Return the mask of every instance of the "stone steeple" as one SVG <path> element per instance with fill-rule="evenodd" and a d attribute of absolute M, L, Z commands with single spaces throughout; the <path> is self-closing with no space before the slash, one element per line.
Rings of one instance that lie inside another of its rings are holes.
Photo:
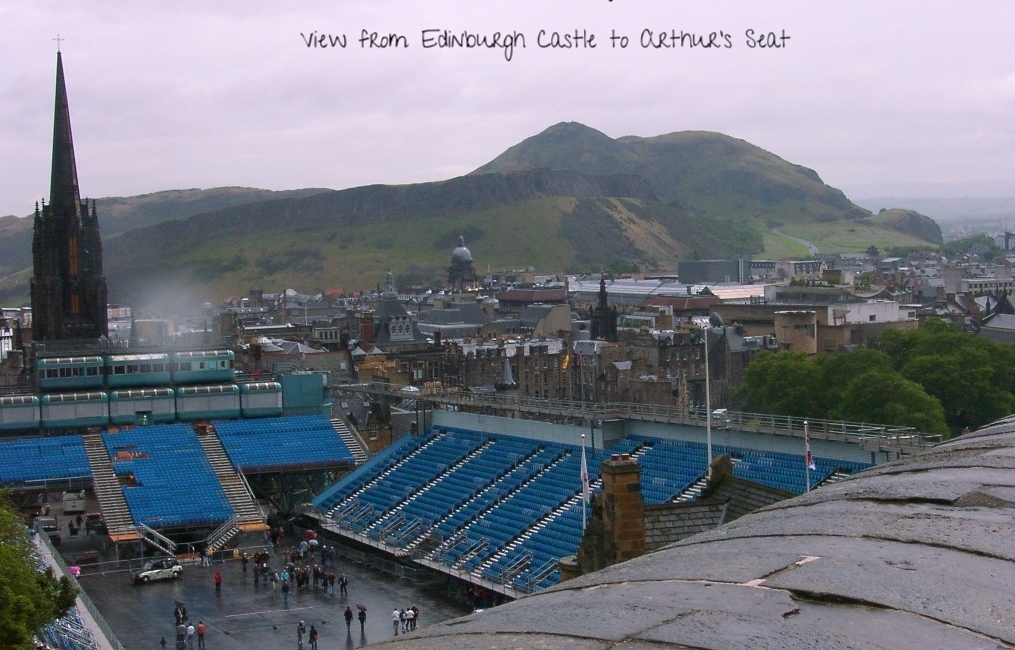
<path fill-rule="evenodd" d="M 62 62 L 62 56 L 58 51 L 57 60 L 56 90 L 54 118 L 50 202 L 50 207 L 54 210 L 71 214 L 80 222 L 80 196 L 71 128 L 68 99 Z"/>
<path fill-rule="evenodd" d="M 102 270 L 102 248 L 95 204 L 81 201 L 74 152 L 67 94 L 61 55 L 58 51 L 50 197 L 50 202 L 36 207 L 34 219 L 33 252 L 33 274 L 31 289 L 33 320 L 32 331 L 34 342 L 98 339 L 107 335 L 107 289 Z"/>

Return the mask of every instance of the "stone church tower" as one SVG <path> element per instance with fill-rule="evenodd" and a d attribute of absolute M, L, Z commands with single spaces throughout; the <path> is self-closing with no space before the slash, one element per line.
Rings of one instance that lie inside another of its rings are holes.
<path fill-rule="evenodd" d="M 102 268 L 102 250 L 95 204 L 81 201 L 72 138 L 68 102 L 61 55 L 58 51 L 50 200 L 49 204 L 37 205 L 34 218 L 33 255 L 34 270 L 31 282 L 32 334 L 35 342 L 98 339 L 107 335 L 107 287 Z"/>
<path fill-rule="evenodd" d="M 453 292 L 462 292 L 474 286 L 477 280 L 472 253 L 465 245 L 464 236 L 459 235 L 459 244 L 452 253 L 451 265 L 448 270 L 448 284 Z"/>

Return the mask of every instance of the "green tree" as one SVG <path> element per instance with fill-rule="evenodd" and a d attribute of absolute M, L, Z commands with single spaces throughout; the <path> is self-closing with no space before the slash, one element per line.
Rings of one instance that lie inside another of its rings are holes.
<path fill-rule="evenodd" d="M 740 393 L 747 410 L 770 413 L 806 417 L 826 417 L 823 396 L 821 392 L 821 370 L 801 352 L 786 352 L 774 353 L 765 351 L 761 353 L 746 369 L 743 389 Z"/>
<path fill-rule="evenodd" d="M 847 353 L 825 354 L 818 355 L 814 360 L 821 372 L 819 400 L 822 406 L 823 417 L 834 417 L 830 415 L 838 409 L 849 384 L 853 379 L 870 371 L 875 370 L 886 372 L 893 372 L 891 360 L 885 353 L 870 349 L 861 349 Z"/>
<path fill-rule="evenodd" d="M 0 648 L 15 650 L 34 650 L 35 646 L 33 640 L 37 631 L 44 625 L 64 615 L 75 602 L 76 591 L 67 577 L 56 578 L 51 569 L 39 571 L 31 556 L 32 544 L 19 514 L 4 495 L 0 493 L 0 613 Z"/>
<path fill-rule="evenodd" d="M 972 349 L 968 347 L 963 350 L 945 355 L 924 355 L 913 358 L 903 367 L 902 374 L 909 379 L 920 383 L 928 393 L 936 397 L 943 407 L 948 424 L 956 431 L 966 427 L 977 428 L 1015 412 L 1015 396 L 996 382 L 993 364 L 987 351 Z"/>
<path fill-rule="evenodd" d="M 998 343 L 960 331 L 941 319 L 931 319 L 919 329 L 906 331 L 888 330 L 880 337 L 877 347 L 891 359 L 893 367 L 909 379 L 920 383 L 926 391 L 940 401 L 945 411 L 947 422 L 954 432 L 967 426 L 975 428 L 1012 413 L 1015 408 L 1015 347 Z"/>
<path fill-rule="evenodd" d="M 989 235 L 981 233 L 973 236 L 944 243 L 940 247 L 940 251 L 944 254 L 952 257 L 963 254 L 974 255 L 979 255 L 985 260 L 990 261 L 1002 251 Z"/>
<path fill-rule="evenodd" d="M 748 410 L 801 417 L 823 418 L 913 427 L 923 432 L 946 434 L 948 430 L 942 404 L 918 383 L 907 379 L 892 367 L 891 357 L 882 351 L 865 349 L 847 353 L 818 356 L 812 359 L 799 352 L 762 353 L 746 368 L 744 385 L 739 395 Z"/>
<path fill-rule="evenodd" d="M 948 434 L 948 430 L 943 409 L 937 399 L 927 394 L 920 384 L 900 377 L 898 373 L 890 370 L 877 369 L 859 375 L 850 380 L 842 392 L 840 402 L 831 415 L 834 419 L 902 426 L 909 426 L 926 433 Z"/>

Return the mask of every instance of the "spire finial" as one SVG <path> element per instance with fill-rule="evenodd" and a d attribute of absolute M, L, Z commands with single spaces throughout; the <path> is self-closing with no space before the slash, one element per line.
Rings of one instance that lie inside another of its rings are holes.
<path fill-rule="evenodd" d="M 55 38 L 52 39 L 57 43 L 58 54 L 61 50 L 60 47 L 60 43 L 66 39 L 61 37 L 59 33 L 58 33 Z"/>

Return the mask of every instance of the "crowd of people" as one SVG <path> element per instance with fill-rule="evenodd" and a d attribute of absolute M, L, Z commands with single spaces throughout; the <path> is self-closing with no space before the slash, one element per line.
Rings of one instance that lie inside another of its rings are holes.
<path fill-rule="evenodd" d="M 198 622 L 196 626 L 189 620 L 186 607 L 184 603 L 176 601 L 174 611 L 174 616 L 176 623 L 176 641 L 175 646 L 176 650 L 194 650 L 194 640 L 197 639 L 197 650 L 205 650 L 205 636 L 207 627 L 203 620 Z M 167 642 L 163 636 L 160 643 L 161 648 L 165 650 Z"/>
<path fill-rule="evenodd" d="M 320 549 L 320 553 L 316 554 L 313 546 L 305 547 L 301 546 L 288 549 L 282 556 L 283 564 L 277 569 L 271 565 L 271 554 L 267 551 L 255 553 L 251 559 L 246 552 L 240 558 L 242 572 L 245 578 L 249 570 L 253 574 L 254 587 L 262 585 L 281 590 L 286 600 L 292 589 L 302 590 L 309 589 L 315 592 L 319 589 L 327 596 L 335 596 L 337 586 L 341 596 L 348 597 L 348 578 L 344 573 L 336 571 L 334 550 L 323 545 Z"/>
<path fill-rule="evenodd" d="M 294 590 L 320 591 L 324 596 L 335 597 L 336 587 L 344 603 L 349 594 L 349 580 L 345 573 L 337 569 L 337 554 L 335 549 L 319 543 L 311 530 L 298 544 L 286 547 L 281 546 L 284 535 L 280 529 L 271 531 L 270 538 L 266 537 L 266 548 L 280 551 L 274 555 L 267 549 L 250 554 L 243 552 L 239 559 L 243 582 L 251 573 L 255 589 L 262 585 L 281 592 L 284 607 L 288 607 L 289 594 Z M 196 626 L 189 624 L 185 605 L 177 601 L 174 613 L 177 626 L 177 649 L 193 650 L 195 637 L 199 650 L 203 650 L 205 626 L 202 621 Z M 392 614 L 394 634 L 404 634 L 416 629 L 420 611 L 417 604 L 404 608 L 396 608 Z M 357 613 L 347 604 L 343 612 L 347 633 L 351 634 L 353 622 L 358 621 L 361 634 L 365 634 L 367 610 L 363 604 L 357 604 Z M 300 649 L 306 639 L 311 650 L 316 650 L 320 631 L 312 624 L 308 627 L 302 619 L 296 626 L 297 644 Z M 216 571 L 213 580 L 217 594 L 221 593 L 223 579 L 221 571 Z M 202 566 L 206 566 L 202 554 Z M 161 641 L 165 649 L 165 638 Z"/>
<path fill-rule="evenodd" d="M 419 609 L 415 603 L 409 607 L 401 609 L 395 608 L 392 613 L 392 617 L 393 631 L 396 636 L 401 632 L 403 634 L 416 629 L 417 624 L 419 617 Z"/>

